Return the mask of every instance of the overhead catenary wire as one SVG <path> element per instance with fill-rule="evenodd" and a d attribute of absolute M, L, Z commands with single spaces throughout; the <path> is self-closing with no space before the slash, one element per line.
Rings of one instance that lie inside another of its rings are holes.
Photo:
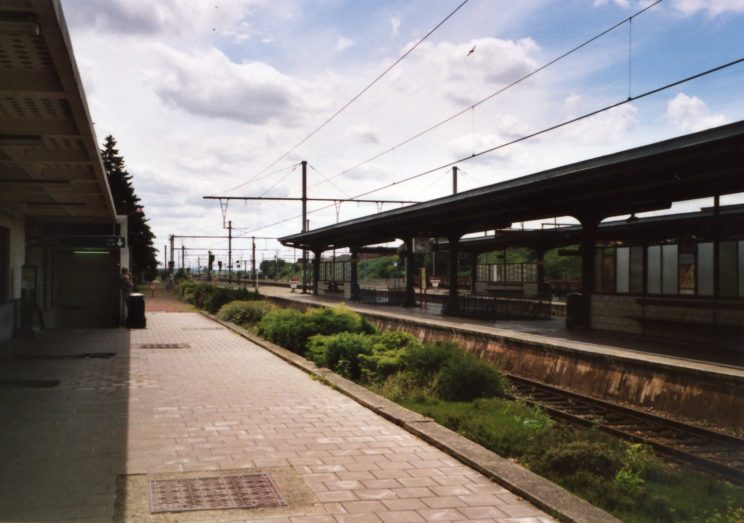
<path fill-rule="evenodd" d="M 593 36 L 553 59 L 538 67 L 475 103 L 461 110 L 400 142 L 393 146 L 330 177 L 332 179 L 342 176 L 394 151 L 431 132 L 465 114 L 497 96 L 511 89 L 542 71 L 571 55 L 626 23 L 632 22 L 632 19 L 642 14 L 662 2 L 664 0 L 657 0 L 652 3 Z M 323 182 L 310 186 L 318 185 Z"/>
<path fill-rule="evenodd" d="M 566 126 L 624 105 L 636 100 L 642 99 L 677 86 L 739 64 L 744 62 L 744 56 L 734 60 L 681 79 L 614 103 L 570 119 L 489 148 L 459 159 L 432 168 L 368 191 L 356 195 L 352 198 L 360 198 L 391 187 L 413 180 L 449 167 L 453 166 L 513 145 Z M 255 231 L 281 224 L 298 218 L 300 216 L 294 216 L 261 227 L 253 231 Z M 333 205 L 327 205 L 307 212 L 310 214 L 330 208 Z"/>
<path fill-rule="evenodd" d="M 358 93 L 354 96 L 323 122 L 287 151 L 275 160 L 258 172 L 256 176 L 261 176 L 266 170 L 270 169 L 275 165 L 291 154 L 326 126 L 362 96 L 416 49 L 453 16 L 470 0 L 464 0 L 434 27 L 422 37 L 396 60 L 369 83 Z M 243 183 L 241 186 L 251 182 L 253 178 Z"/>

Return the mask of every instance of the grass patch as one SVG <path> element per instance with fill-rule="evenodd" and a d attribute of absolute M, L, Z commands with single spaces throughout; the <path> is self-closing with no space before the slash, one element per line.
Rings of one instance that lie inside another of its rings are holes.
<path fill-rule="evenodd" d="M 497 398 L 480 399 L 470 402 L 451 402 L 434 397 L 422 386 L 403 374 L 375 388 L 377 392 L 457 432 L 505 457 L 512 457 L 535 472 L 629 523 L 688 523 L 744 523 L 744 490 L 696 470 L 665 463 L 655 457 L 648 447 L 621 441 L 596 430 L 584 430 L 558 426 L 542 411 L 519 402 Z"/>

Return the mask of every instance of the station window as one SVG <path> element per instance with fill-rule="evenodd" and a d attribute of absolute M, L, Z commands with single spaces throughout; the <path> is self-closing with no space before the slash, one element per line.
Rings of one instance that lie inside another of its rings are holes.
<path fill-rule="evenodd" d="M 712 296 L 714 292 L 713 276 L 714 256 L 714 246 L 713 242 L 702 242 L 697 244 L 697 294 L 703 296 Z"/>
<path fill-rule="evenodd" d="M 738 284 L 737 241 L 722 241 L 719 245 L 719 295 L 725 297 L 735 297 L 738 293 Z"/>

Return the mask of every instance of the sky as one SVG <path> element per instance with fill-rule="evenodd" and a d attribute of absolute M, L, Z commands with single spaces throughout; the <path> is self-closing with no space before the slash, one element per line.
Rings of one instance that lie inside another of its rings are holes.
<path fill-rule="evenodd" d="M 278 256 L 291 260 L 296 254 L 272 239 L 301 231 L 301 207 L 298 201 L 230 201 L 224 217 L 220 204 L 203 196 L 301 196 L 301 160 L 308 161 L 308 197 L 424 201 L 452 194 L 451 163 L 457 162 L 459 192 L 744 119 L 744 63 L 624 104 L 598 115 L 481 156 L 477 153 L 743 57 L 744 51 L 744 0 L 665 0 L 570 55 L 483 102 L 487 97 L 649 6 L 649 0 L 469 0 L 407 56 L 315 134 L 304 140 L 462 4 L 459 0 L 61 0 L 99 143 L 109 134 L 115 136 L 161 252 L 173 233 L 176 247 L 186 246 L 188 265 L 205 264 L 207 248 L 226 261 L 227 240 L 179 238 L 192 235 L 226 236 L 224 221 L 232 221 L 234 258 L 250 258 L 250 236 L 257 236 L 257 261 Z M 310 229 L 401 206 L 397 204 L 309 202 Z M 673 211 L 693 210 L 710 203 L 698 201 L 675 204 Z M 414 140 L 410 138 L 458 114 L 455 118 Z M 741 195 L 724 198 L 723 203 L 742 202 Z"/>

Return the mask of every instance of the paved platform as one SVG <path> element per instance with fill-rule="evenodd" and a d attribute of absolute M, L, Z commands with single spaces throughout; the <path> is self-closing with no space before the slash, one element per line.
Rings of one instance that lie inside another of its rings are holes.
<path fill-rule="evenodd" d="M 256 521 L 296 523 L 439 521 L 496 521 L 516 523 L 547 523 L 555 520 L 468 467 L 248 341 L 196 313 L 148 312 L 147 330 L 103 330 L 53 331 L 32 340 L 15 340 L 9 348 L 16 353 L 40 357 L 0 362 L 0 521 Z M 146 513 L 146 478 L 219 475 L 237 471 L 268 471 L 287 489 L 288 507 L 253 513 L 245 511 L 185 512 L 169 518 Z M 59 380 L 58 386 L 46 388 L 13 388 L 10 380 Z M 57 356 L 85 353 L 116 353 L 110 357 L 61 359 Z M 184 344 L 183 348 L 142 348 L 143 344 Z"/>

